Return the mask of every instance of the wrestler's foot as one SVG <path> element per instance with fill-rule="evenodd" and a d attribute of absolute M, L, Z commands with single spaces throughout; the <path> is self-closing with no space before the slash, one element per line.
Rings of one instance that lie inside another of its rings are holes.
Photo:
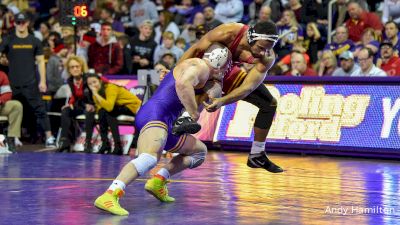
<path fill-rule="evenodd" d="M 283 172 L 283 169 L 275 164 L 271 161 L 268 158 L 264 150 L 263 152 L 262 152 L 255 154 L 249 154 L 248 158 L 247 165 L 252 168 L 263 168 L 268 171 L 272 173 L 279 173 Z"/>
<path fill-rule="evenodd" d="M 157 176 L 155 176 L 147 181 L 145 185 L 145 190 L 151 194 L 156 198 L 162 202 L 174 202 L 175 200 L 175 198 L 169 196 L 168 193 L 167 185 L 168 181 L 164 178 L 160 177 L 156 175 Z"/>
<path fill-rule="evenodd" d="M 102 195 L 97 198 L 94 203 L 95 207 L 109 212 L 116 215 L 124 216 L 129 215 L 129 212 L 120 206 L 119 201 L 120 198 L 124 195 L 124 191 L 120 189 L 116 189 L 115 191 L 109 190 L 108 190 Z"/>
<path fill-rule="evenodd" d="M 185 133 L 194 134 L 201 130 L 201 125 L 199 124 L 190 117 L 186 116 L 182 116 L 175 120 L 172 131 L 172 134 L 177 135 L 181 135 Z"/>

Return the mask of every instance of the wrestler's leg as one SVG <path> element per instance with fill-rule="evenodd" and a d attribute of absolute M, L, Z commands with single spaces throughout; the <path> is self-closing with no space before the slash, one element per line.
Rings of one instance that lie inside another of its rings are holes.
<path fill-rule="evenodd" d="M 95 200 L 95 206 L 116 215 L 127 215 L 130 213 L 120 206 L 119 202 L 119 198 L 123 196 L 125 187 L 137 178 L 155 167 L 160 158 L 160 154 L 166 143 L 168 135 L 166 125 L 159 123 L 150 124 L 150 123 L 142 128 L 138 141 L 138 146 L 139 156 L 125 165 L 118 176 L 111 184 L 106 192 Z"/>

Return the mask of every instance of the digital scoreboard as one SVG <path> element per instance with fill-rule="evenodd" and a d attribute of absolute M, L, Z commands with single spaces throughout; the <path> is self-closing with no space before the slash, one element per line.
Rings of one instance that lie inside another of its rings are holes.
<path fill-rule="evenodd" d="M 61 6 L 60 7 L 61 11 L 61 15 L 60 22 L 62 26 L 88 26 L 89 24 L 88 18 L 89 16 L 89 1 L 87 0 L 73 0 L 69 1 L 60 1 Z"/>

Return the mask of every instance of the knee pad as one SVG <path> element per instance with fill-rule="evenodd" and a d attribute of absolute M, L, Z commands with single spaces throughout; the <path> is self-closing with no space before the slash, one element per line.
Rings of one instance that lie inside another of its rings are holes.
<path fill-rule="evenodd" d="M 152 169 L 153 168 L 157 165 L 157 158 L 147 153 L 142 153 L 135 159 L 130 161 L 135 167 L 139 175 L 141 176 Z"/>
<path fill-rule="evenodd" d="M 269 129 L 269 128 L 272 124 L 273 119 L 277 108 L 277 106 L 272 104 L 270 105 L 269 105 L 259 109 L 259 111 L 257 114 L 255 121 L 254 126 L 261 129 Z"/>
<path fill-rule="evenodd" d="M 206 150 L 196 153 L 195 153 L 187 157 L 190 157 L 190 162 L 191 160 L 189 167 L 191 169 L 195 168 L 201 165 L 205 160 L 207 152 L 207 149 L 204 149 Z"/>

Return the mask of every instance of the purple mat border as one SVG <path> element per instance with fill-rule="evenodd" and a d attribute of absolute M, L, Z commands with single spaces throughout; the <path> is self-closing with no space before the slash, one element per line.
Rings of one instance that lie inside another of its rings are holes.
<path fill-rule="evenodd" d="M 374 84 L 381 85 L 400 85 L 400 77 L 304 77 L 282 76 L 267 76 L 263 83 L 277 83 L 282 84 L 287 83 L 291 84 L 296 83 L 307 84 L 311 83 L 314 84 L 318 83 L 319 84 L 345 84 L 368 85 Z"/>

